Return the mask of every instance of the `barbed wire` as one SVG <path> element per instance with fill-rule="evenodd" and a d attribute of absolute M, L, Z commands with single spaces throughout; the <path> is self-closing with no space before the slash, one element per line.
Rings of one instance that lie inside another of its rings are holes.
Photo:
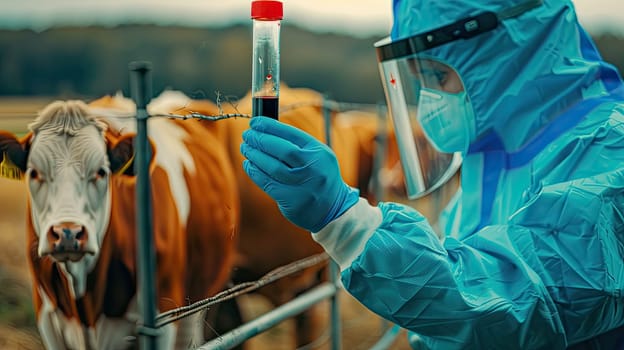
<path fill-rule="evenodd" d="M 325 108 L 333 112 L 338 112 L 352 110 L 371 109 L 376 108 L 380 105 L 371 104 L 338 102 L 331 100 L 325 100 L 321 102 L 302 102 L 289 105 L 282 108 L 279 112 L 286 112 L 304 107 L 318 107 Z M 252 116 L 248 114 L 238 113 L 221 113 L 218 115 L 205 115 L 198 112 L 190 111 L 189 113 L 184 115 L 172 113 L 166 113 L 150 114 L 150 117 L 160 117 L 183 120 L 194 119 L 215 121 L 232 118 L 251 118 Z"/>
<path fill-rule="evenodd" d="M 318 107 L 326 109 L 332 112 L 342 112 L 358 110 L 372 110 L 379 107 L 380 104 L 346 102 L 340 102 L 332 100 L 321 100 L 323 101 L 301 102 L 295 103 L 285 106 L 280 109 L 280 113 L 291 111 L 304 107 Z M 193 119 L 197 120 L 216 121 L 234 118 L 244 118 L 248 119 L 252 117 L 250 114 L 242 113 L 224 113 L 221 105 L 220 96 L 217 99 L 217 106 L 219 110 L 219 114 L 215 115 L 207 115 L 191 110 L 187 114 L 171 113 L 159 113 L 149 114 L 149 117 L 160 118 L 166 118 L 180 120 L 188 120 Z M 27 112 L 12 112 L 2 111 L 0 114 L 0 121 L 3 119 L 33 119 L 37 117 L 37 113 Z M 114 115 L 107 115 L 106 118 L 117 119 L 122 119 L 135 118 L 137 113 L 118 113 Z M 93 113 L 104 111 L 106 108 L 100 107 L 91 109 Z M 227 102 L 233 105 L 236 111 L 239 107 L 228 100 Z M 183 106 L 177 110 L 181 110 L 187 108 L 187 106 Z"/>
<path fill-rule="evenodd" d="M 319 253 L 319 254 L 298 260 L 294 262 L 277 268 L 269 272 L 256 281 L 242 283 L 219 293 L 214 296 L 195 302 L 190 305 L 181 307 L 159 314 L 156 318 L 156 328 L 160 328 L 166 325 L 191 315 L 211 306 L 250 292 L 260 288 L 277 280 L 302 270 L 319 264 L 328 261 L 329 257 L 326 253 Z"/>
<path fill-rule="evenodd" d="M 163 117 L 171 119 L 185 120 L 192 119 L 215 121 L 226 119 L 235 118 L 251 118 L 251 115 L 247 114 L 233 113 L 214 115 L 204 115 L 200 113 L 196 112 L 191 112 L 185 115 L 173 114 L 174 113 L 168 114 L 150 114 L 150 117 Z"/>

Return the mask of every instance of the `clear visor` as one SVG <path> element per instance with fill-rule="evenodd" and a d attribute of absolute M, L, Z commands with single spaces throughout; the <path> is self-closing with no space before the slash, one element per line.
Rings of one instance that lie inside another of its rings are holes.
<path fill-rule="evenodd" d="M 475 137 L 474 114 L 463 85 L 456 71 L 444 63 L 427 57 L 427 53 L 432 49 L 457 40 L 467 40 L 497 28 L 502 21 L 520 16 L 543 5 L 543 0 L 527 0 L 496 12 L 486 11 L 457 21 L 432 30 L 392 42 L 389 37 L 375 43 L 381 76 L 391 117 L 394 125 L 408 197 L 414 199 L 430 193 L 448 181 L 461 165 L 461 152 L 467 151 L 469 144 Z"/>
<path fill-rule="evenodd" d="M 455 112 L 459 110 L 465 98 L 463 85 L 455 71 L 446 64 L 430 59 L 419 58 L 415 55 L 379 62 L 382 81 L 395 134 L 405 181 L 407 195 L 409 199 L 414 199 L 427 195 L 449 181 L 460 167 L 462 158 L 460 149 L 451 152 L 443 150 L 448 143 L 440 143 L 440 139 L 448 138 L 450 144 L 461 143 L 466 135 L 456 135 L 463 124 L 453 122 Z M 384 45 L 388 42 L 386 38 L 375 45 Z"/>

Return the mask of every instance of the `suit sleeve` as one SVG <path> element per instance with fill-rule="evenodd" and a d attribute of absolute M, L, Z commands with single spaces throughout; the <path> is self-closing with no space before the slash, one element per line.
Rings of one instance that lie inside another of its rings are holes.
<path fill-rule="evenodd" d="M 599 177 L 554 185 L 545 188 L 511 218 L 508 225 L 487 226 L 462 241 L 449 237 L 440 242 L 425 218 L 412 208 L 392 203 L 381 203 L 377 209 L 362 202 L 317 234 L 316 238 L 328 236 L 330 231 L 367 237 L 358 250 L 348 252 L 349 259 L 342 261 L 342 280 L 347 291 L 370 309 L 387 319 L 421 336 L 428 346 L 435 349 L 475 348 L 536 349 L 559 349 L 615 328 L 624 322 L 624 305 L 621 295 L 624 257 L 621 239 L 624 216 L 621 211 L 623 191 L 617 186 L 611 186 L 621 174 L 604 174 Z M 347 222 L 373 216 L 377 210 L 382 218 L 377 226 L 373 220 L 367 229 L 353 230 Z M 333 256 L 345 253 L 339 249 L 329 253 Z"/>

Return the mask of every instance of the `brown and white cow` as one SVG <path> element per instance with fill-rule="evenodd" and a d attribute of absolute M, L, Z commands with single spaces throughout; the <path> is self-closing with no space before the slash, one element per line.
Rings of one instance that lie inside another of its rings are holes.
<path fill-rule="evenodd" d="M 44 344 L 49 349 L 123 349 L 132 347 L 138 320 L 137 298 L 135 177 L 132 170 L 134 118 L 116 118 L 115 111 L 128 115 L 134 114 L 134 106 L 112 97 L 97 100 L 89 106 L 80 101 L 56 101 L 45 107 L 29 127 L 31 132 L 20 139 L 7 132 L 0 132 L 0 155 L 5 155 L 2 174 L 23 174 L 28 187 L 28 257 L 31 266 L 34 302 L 38 327 Z M 212 134 L 196 123 L 151 118 L 149 124 L 153 155 L 150 165 L 153 228 L 157 265 L 157 306 L 160 313 L 213 295 L 222 290 L 229 279 L 236 244 L 239 218 L 238 194 L 231 162 Z M 201 313 L 161 328 L 160 349 L 185 348 L 203 343 Z M 9 159 L 15 168 L 7 167 Z"/>

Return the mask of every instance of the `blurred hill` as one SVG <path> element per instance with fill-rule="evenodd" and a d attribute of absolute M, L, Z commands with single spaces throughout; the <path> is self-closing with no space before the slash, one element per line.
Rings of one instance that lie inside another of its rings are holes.
<path fill-rule="evenodd" d="M 196 98 L 215 99 L 217 90 L 222 96 L 238 99 L 249 90 L 251 77 L 251 27 L 243 25 L 224 28 L 163 27 L 152 25 L 127 25 L 116 27 L 73 27 L 55 28 L 40 32 L 0 30 L 0 96 L 50 96 L 90 98 L 122 90 L 128 96 L 128 62 L 135 60 L 147 60 L 153 63 L 154 92 L 157 93 L 168 87 L 179 89 Z M 375 103 L 383 100 L 373 43 L 379 38 L 357 38 L 335 34 L 318 34 L 290 26 L 283 26 L 281 35 L 282 80 L 294 87 L 307 87 L 326 93 L 332 98 L 341 101 Z M 604 58 L 624 72 L 624 38 L 607 35 L 595 38 Z"/>
<path fill-rule="evenodd" d="M 129 94 L 128 63 L 134 60 L 149 60 L 153 65 L 154 93 L 169 87 L 184 91 L 193 97 L 214 99 L 216 90 L 224 96 L 240 98 L 251 88 L 251 27 L 242 25 L 219 29 L 213 28 L 162 27 L 151 25 L 128 25 L 116 27 L 77 27 L 55 28 L 41 32 L 0 30 L 0 95 L 84 97 L 99 96 L 121 90 Z M 383 99 L 373 44 L 378 38 L 362 39 L 332 34 L 321 34 L 309 32 L 294 27 L 284 26 L 281 32 L 281 79 L 291 86 L 304 86 L 324 92 L 334 99 L 357 102 L 377 102 Z"/>

